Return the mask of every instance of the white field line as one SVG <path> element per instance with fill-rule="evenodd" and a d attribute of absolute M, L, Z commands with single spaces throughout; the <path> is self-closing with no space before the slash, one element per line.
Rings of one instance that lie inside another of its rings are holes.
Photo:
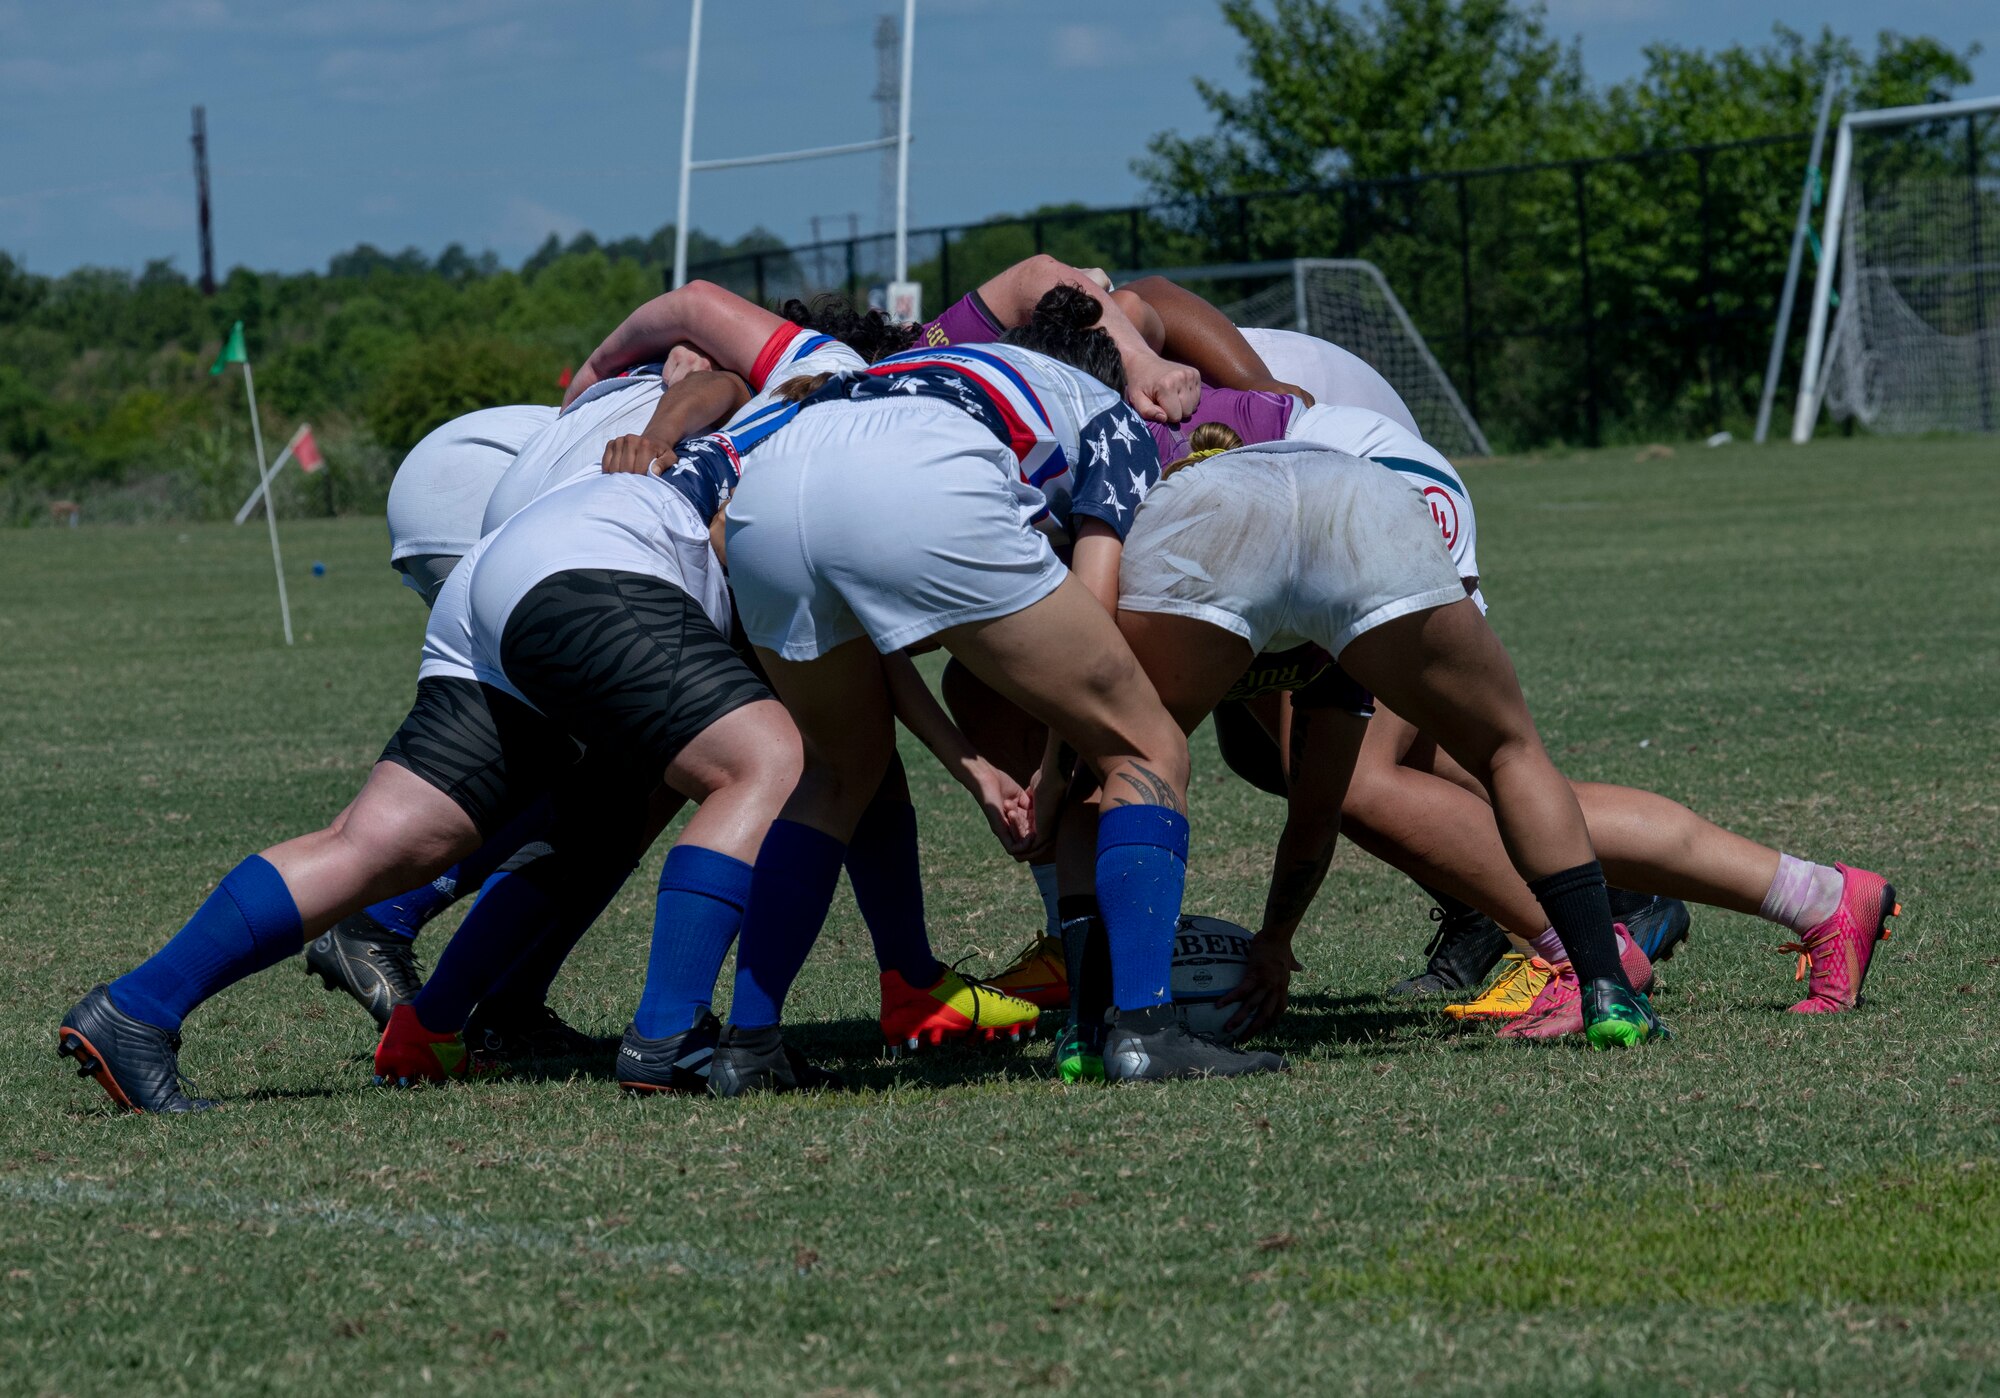
<path fill-rule="evenodd" d="M 608 1236 L 529 1226 L 478 1223 L 456 1214 L 397 1211 L 307 1198 L 279 1201 L 247 1198 L 214 1192 L 152 1190 L 124 1191 L 58 1177 L 41 1181 L 0 1179 L 0 1198 L 64 1209 L 96 1208 L 173 1210 L 240 1222 L 346 1230 L 371 1229 L 399 1238 L 423 1240 L 441 1247 L 512 1251 L 539 1256 L 603 1261 L 618 1265 L 653 1265 L 696 1276 L 744 1276 L 765 1267 L 682 1243 L 628 1245 L 612 1242 Z"/>

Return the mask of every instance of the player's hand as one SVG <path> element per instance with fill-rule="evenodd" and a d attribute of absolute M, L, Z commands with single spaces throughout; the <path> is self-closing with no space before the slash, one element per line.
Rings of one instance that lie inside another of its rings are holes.
<path fill-rule="evenodd" d="M 1019 861 L 1033 863 L 1047 862 L 1052 858 L 1068 785 L 1067 781 L 1061 772 L 1044 765 L 1038 769 L 1031 783 L 1029 794 L 1032 817 L 1032 839 L 1027 848 L 1014 856 Z"/>
<path fill-rule="evenodd" d="M 664 362 L 662 377 L 664 387 L 671 387 L 693 373 L 711 371 L 714 365 L 709 358 L 686 344 L 677 344 L 669 352 Z"/>
<path fill-rule="evenodd" d="M 989 827 L 1010 855 L 1018 860 L 1026 857 L 1035 833 L 1033 800 L 1029 793 L 1003 771 L 981 758 L 969 767 L 967 783 L 987 819 Z"/>
<path fill-rule="evenodd" d="M 1245 973 L 1239 985 L 1219 1000 L 1220 1005 L 1236 1004 L 1239 1008 L 1225 1025 L 1225 1032 L 1234 1036 L 1246 1037 L 1262 1031 L 1282 1016 L 1288 1004 L 1289 985 L 1292 973 L 1306 969 L 1293 955 L 1288 945 L 1282 945 L 1260 934 L 1250 942 Z"/>
<path fill-rule="evenodd" d="M 1145 420 L 1174 424 L 1184 421 L 1193 414 L 1198 405 L 1201 388 L 1200 376 L 1194 368 L 1168 361 L 1148 352 L 1127 363 L 1127 401 Z"/>
<path fill-rule="evenodd" d="M 613 439 L 606 445 L 601 465 L 603 472 L 613 474 L 661 474 L 676 458 L 675 445 L 639 435 L 627 435 Z"/>

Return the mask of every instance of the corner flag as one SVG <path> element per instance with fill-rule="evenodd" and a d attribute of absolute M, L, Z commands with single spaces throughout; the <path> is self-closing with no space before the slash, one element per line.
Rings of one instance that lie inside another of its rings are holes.
<path fill-rule="evenodd" d="M 212 366 L 210 372 L 212 376 L 218 376 L 223 372 L 226 365 L 233 363 L 247 363 L 247 355 L 244 342 L 242 321 L 238 320 L 233 326 L 218 358 Z"/>

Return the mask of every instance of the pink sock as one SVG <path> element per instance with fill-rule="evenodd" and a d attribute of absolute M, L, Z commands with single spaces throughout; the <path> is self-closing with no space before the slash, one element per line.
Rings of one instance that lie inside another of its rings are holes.
<path fill-rule="evenodd" d="M 1558 965 L 1568 961 L 1568 955 L 1556 931 L 1552 927 L 1528 940 L 1536 955 L 1552 965 Z M 1629 943 L 1620 923 L 1613 927 L 1617 946 L 1621 954 Z"/>
<path fill-rule="evenodd" d="M 1840 871 L 1830 866 L 1814 864 L 1781 853 L 1776 874 L 1760 908 L 1760 916 L 1801 934 L 1830 918 L 1839 907 L 1844 881 Z"/>

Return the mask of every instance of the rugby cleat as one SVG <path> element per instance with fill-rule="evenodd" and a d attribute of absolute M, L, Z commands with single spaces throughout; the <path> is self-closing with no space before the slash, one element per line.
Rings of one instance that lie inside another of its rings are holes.
<path fill-rule="evenodd" d="M 1894 887 L 1878 874 L 1835 863 L 1843 878 L 1841 900 L 1833 915 L 1778 950 L 1798 955 L 1797 980 L 1810 980 L 1807 998 L 1792 1006 L 1790 1012 L 1803 1014 L 1836 1013 L 1856 1007 L 1877 942 L 1890 936 L 1889 920 L 1902 912 Z"/>
<path fill-rule="evenodd" d="M 1391 986 L 1386 994 L 1397 997 L 1425 997 L 1469 990 L 1481 984 L 1510 946 L 1504 931 L 1486 915 L 1466 906 L 1451 912 L 1435 906 L 1430 915 L 1440 925 L 1426 949 L 1427 969 Z"/>
<path fill-rule="evenodd" d="M 618 1049 L 616 1076 L 621 1088 L 635 1094 L 668 1093 L 698 1094 L 707 1092 L 711 1062 L 722 1026 L 713 1014 L 704 1012 L 693 1026 L 680 1033 L 660 1038 L 647 1038 L 628 1026 Z"/>
<path fill-rule="evenodd" d="M 1102 1026 L 1091 1027 L 1069 1024 L 1060 1031 L 1056 1039 L 1052 1057 L 1058 1076 L 1065 1083 L 1100 1083 L 1105 1081 L 1104 1050 L 1105 1032 Z"/>
<path fill-rule="evenodd" d="M 1062 1009 L 1068 1007 L 1070 995 L 1063 944 L 1060 938 L 1040 934 L 1010 964 L 992 976 L 983 979 L 983 983 L 992 989 L 1025 1001 L 1042 1009 Z"/>
<path fill-rule="evenodd" d="M 327 991 L 343 991 L 367 1009 L 381 1030 L 388 1026 L 392 1008 L 413 998 L 422 985 L 423 974 L 411 940 L 388 931 L 362 912 L 342 920 L 310 942 L 305 951 L 304 973 L 318 976 Z"/>
<path fill-rule="evenodd" d="M 1554 969 L 1542 958 L 1518 952 L 1508 952 L 1503 957 L 1501 974 L 1482 994 L 1470 1001 L 1443 1006 L 1446 1016 L 1459 1020 L 1510 1019 L 1526 1013 L 1536 996 L 1554 975 Z"/>
<path fill-rule="evenodd" d="M 1116 1012 L 1106 1037 L 1102 1057 L 1105 1080 L 1110 1083 L 1193 1079 L 1288 1071 L 1288 1062 L 1275 1053 L 1237 1049 L 1188 1030 L 1170 1003 L 1141 1010 Z"/>
<path fill-rule="evenodd" d="M 467 1043 L 479 1052 L 500 1060 L 569 1059 L 597 1057 L 608 1053 L 622 1041 L 589 1035 L 564 1022 L 546 1003 L 529 1008 L 506 1004 L 493 1005 L 483 1002 L 472 1012 L 463 1035 Z"/>
<path fill-rule="evenodd" d="M 839 1075 L 812 1065 L 804 1056 L 784 1043 L 779 1025 L 747 1030 L 731 1026 L 723 1028 L 712 1053 L 707 1087 L 714 1097 L 732 1098 L 755 1092 L 844 1091 L 846 1083 Z"/>
<path fill-rule="evenodd" d="M 127 1015 L 112 1002 L 107 985 L 96 985 L 63 1016 L 58 1033 L 58 1056 L 75 1060 L 79 1076 L 94 1079 L 120 1108 L 140 1112 L 188 1113 L 215 1108 L 216 1102 L 189 1096 L 183 1089 L 184 1080 L 178 1069 L 179 1035 Z"/>
<path fill-rule="evenodd" d="M 486 1075 L 492 1071 L 491 1061 L 470 1049 L 461 1033 L 438 1033 L 423 1026 L 412 1005 L 407 1002 L 394 1005 L 374 1054 L 374 1083 L 379 1086 L 409 1087 L 424 1082 L 440 1082 Z"/>
<path fill-rule="evenodd" d="M 1504 1024 L 1498 1032 L 1503 1038 L 1546 1039 L 1584 1032 L 1586 1025 L 1582 988 L 1571 964 L 1565 962 L 1554 968 L 1554 973 L 1538 993 L 1528 1010 Z M 1634 991 L 1642 995 L 1652 987 L 1654 977 L 1650 962 L 1632 939 L 1623 937 L 1620 953 L 1621 964 Z M 1620 923 L 1615 929 L 1622 934 L 1625 928 Z"/>
<path fill-rule="evenodd" d="M 1610 978 L 1600 978 L 1583 987 L 1580 995 L 1585 1039 L 1594 1049 L 1633 1048 L 1646 1043 L 1671 1037 L 1671 1033 L 1653 1009 L 1647 996 L 1642 992 L 1628 989 Z"/>
<path fill-rule="evenodd" d="M 998 991 L 988 984 L 947 969 L 935 986 L 924 989 L 914 987 L 897 971 L 883 971 L 880 976 L 881 994 L 880 1023 L 884 1039 L 895 1049 L 913 1051 L 924 1045 L 935 1047 L 949 1040 L 966 1039 L 1017 1042 L 1033 1033 L 1041 1012 L 1034 1004 Z"/>
<path fill-rule="evenodd" d="M 1634 911 L 1620 917 L 1629 935 L 1653 964 L 1666 962 L 1688 941 L 1692 915 L 1687 905 L 1679 899 L 1654 896 Z"/>

